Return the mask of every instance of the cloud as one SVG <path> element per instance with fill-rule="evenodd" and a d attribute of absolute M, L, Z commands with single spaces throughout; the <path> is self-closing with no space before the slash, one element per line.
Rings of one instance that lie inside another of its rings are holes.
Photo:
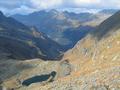
<path fill-rule="evenodd" d="M 116 9 L 120 9 L 120 0 L 0 0 L 0 9 L 6 12 L 11 13 L 29 13 L 33 11 L 36 11 L 44 9 L 64 9 L 66 8 L 70 10 L 70 9 L 74 11 L 76 9 L 85 9 L 83 10 L 88 9 L 106 9 L 108 8 L 113 9 L 111 8 Z"/>
<path fill-rule="evenodd" d="M 20 7 L 25 1 L 26 0 L 0 0 L 0 7 L 9 8 L 11 9 Z"/>
<path fill-rule="evenodd" d="M 56 8 L 63 4 L 63 0 L 30 0 L 30 1 L 33 6 L 34 7 L 38 9 L 45 9 Z"/>
<path fill-rule="evenodd" d="M 110 1 L 106 0 L 29 0 L 34 7 L 37 8 L 42 9 L 57 8 L 72 8 L 70 7 L 77 8 L 84 8 L 82 7 L 87 8 L 95 8 L 93 9 L 98 8 L 120 8 L 120 1 L 118 0 L 108 0 Z"/>
<path fill-rule="evenodd" d="M 22 6 L 18 8 L 16 8 L 10 11 L 10 13 L 14 14 L 21 13 L 26 14 L 31 13 L 36 10 L 36 9 L 28 7 L 23 5 L 24 6 Z"/>
<path fill-rule="evenodd" d="M 120 9 L 120 0 L 108 0 L 110 1 L 105 0 L 101 0 L 100 4 L 99 2 L 98 8 L 113 8 L 116 9 L 114 8 Z M 96 5 L 96 7 L 97 7 L 97 6 Z"/>
<path fill-rule="evenodd" d="M 75 4 L 81 5 L 84 4 L 97 4 L 101 2 L 101 0 L 74 0 Z"/>

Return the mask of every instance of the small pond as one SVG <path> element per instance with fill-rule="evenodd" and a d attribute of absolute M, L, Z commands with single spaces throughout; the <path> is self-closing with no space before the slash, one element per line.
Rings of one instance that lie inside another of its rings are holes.
<path fill-rule="evenodd" d="M 22 82 L 22 85 L 27 86 L 28 86 L 33 83 L 39 83 L 44 81 L 51 82 L 53 81 L 56 75 L 56 72 L 54 71 L 49 74 L 42 75 L 38 76 L 33 76 L 35 77 L 29 78 L 27 79 Z"/>

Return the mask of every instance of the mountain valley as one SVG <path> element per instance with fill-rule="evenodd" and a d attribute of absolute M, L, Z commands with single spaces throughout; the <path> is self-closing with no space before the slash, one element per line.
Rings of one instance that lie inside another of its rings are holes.
<path fill-rule="evenodd" d="M 64 11 L 65 12 L 60 12 L 54 9 L 49 11 L 44 11 L 44 10 L 32 13 L 28 15 L 13 15 L 12 17 L 28 26 L 33 26 L 37 27 L 39 31 L 44 33 L 48 35 L 48 37 L 55 41 L 61 45 L 67 50 L 73 47 L 78 41 L 92 30 L 103 21 L 112 15 L 116 12 L 118 11 L 116 10 L 106 10 L 107 14 L 106 12 L 105 14 L 105 10 L 103 10 L 99 12 L 94 14 L 92 13 L 78 13 L 78 14 L 70 12 Z M 71 36 L 72 33 L 72 38 Z M 67 32 L 67 36 L 66 34 Z M 77 36 L 76 34 L 77 32 Z"/>
<path fill-rule="evenodd" d="M 0 89 L 3 90 L 120 90 L 120 10 L 103 10 L 99 12 L 94 14 L 88 13 L 82 13 L 78 14 L 67 12 L 59 12 L 55 10 L 34 12 L 34 13 L 27 15 L 14 15 L 11 17 L 6 17 L 1 11 L 0 14 L 0 72 Z"/>

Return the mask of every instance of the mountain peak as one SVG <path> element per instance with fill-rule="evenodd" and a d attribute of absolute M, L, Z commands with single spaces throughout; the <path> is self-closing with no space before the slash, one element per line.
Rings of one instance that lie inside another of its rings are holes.
<path fill-rule="evenodd" d="M 58 11 L 54 9 L 51 9 L 49 12 L 56 14 L 58 13 Z"/>

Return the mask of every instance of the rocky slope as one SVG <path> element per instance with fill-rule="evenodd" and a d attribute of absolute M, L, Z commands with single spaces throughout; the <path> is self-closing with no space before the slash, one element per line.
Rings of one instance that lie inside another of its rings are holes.
<path fill-rule="evenodd" d="M 20 87 L 16 90 L 120 90 L 120 11 L 114 15 L 109 18 L 99 25 L 95 31 L 91 32 L 91 34 L 89 34 L 84 38 L 77 43 L 74 48 L 65 53 L 64 57 L 63 57 L 62 61 L 53 62 L 56 63 L 57 66 L 52 65 L 51 69 L 57 72 L 56 80 L 54 82 L 48 83 L 34 83 L 27 87 L 25 86 Z M 9 83 L 12 84 L 11 81 L 12 80 L 14 81 L 14 78 L 5 82 L 4 81 L 4 85 L 9 85 Z M 49 69 L 50 62 L 44 62 L 47 63 L 48 67 L 44 67 L 48 69 Z M 31 73 L 27 73 L 28 76 L 33 74 L 31 74 Z M 23 73 L 22 76 L 25 75 L 27 75 Z M 36 73 L 35 70 L 34 73 Z M 52 68 L 55 67 L 54 69 Z M 46 71 L 48 70 L 43 70 Z"/>
<path fill-rule="evenodd" d="M 53 59 L 57 57 L 61 54 L 62 49 L 60 45 L 48 38 L 45 34 L 38 32 L 36 28 L 32 27 L 30 28 L 19 22 L 12 18 L 4 16 L 2 12 L 0 12 L 0 42 L 0 54 L 1 58 L 5 57 L 15 59 L 25 59 L 40 58 L 47 59 L 45 58 Z"/>
<path fill-rule="evenodd" d="M 73 68 L 73 70 L 70 76 L 66 77 L 64 82 L 64 87 L 62 88 L 60 88 L 60 90 L 65 89 L 69 90 L 69 88 L 73 89 L 74 90 L 119 90 L 120 88 L 120 65 L 120 11 L 106 20 L 97 27 L 96 31 L 93 32 L 83 39 L 78 42 L 76 46 L 65 54 L 63 60 L 68 60 L 71 65 Z M 54 90 L 54 87 L 57 88 L 61 87 L 63 84 L 61 79 L 61 84 L 57 86 L 57 84 L 55 87 L 53 83 L 52 86 L 47 85 L 49 86 L 47 87 L 52 87 L 53 85 L 53 90 Z M 59 79 L 58 81 L 55 82 L 59 82 Z M 65 85 L 66 84 L 68 85 Z"/>

